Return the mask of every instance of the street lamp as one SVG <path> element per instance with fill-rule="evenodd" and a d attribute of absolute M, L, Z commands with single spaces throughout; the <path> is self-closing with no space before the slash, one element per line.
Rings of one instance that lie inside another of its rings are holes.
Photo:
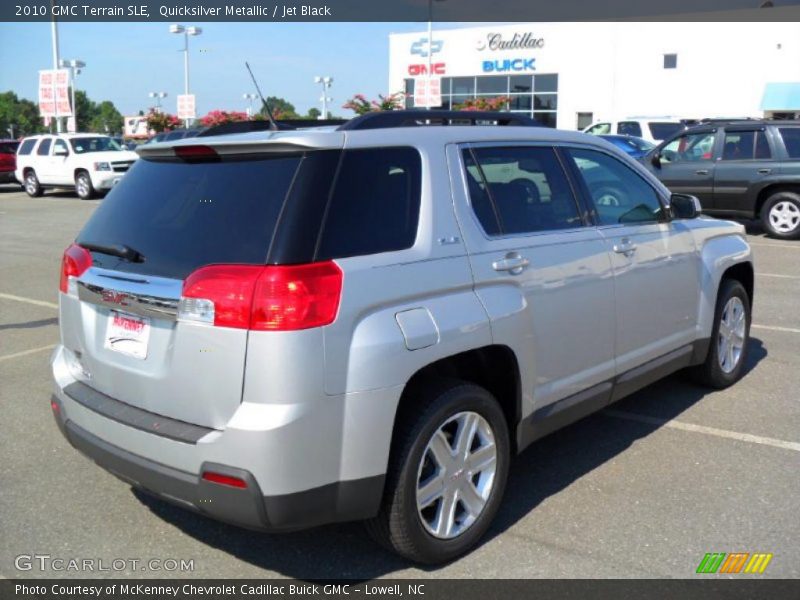
<path fill-rule="evenodd" d="M 432 67 L 433 42 L 432 35 L 433 7 L 433 0 L 428 0 L 428 36 L 427 59 L 427 80 L 428 78 L 427 86 L 428 96 L 427 94 L 428 101 L 426 101 L 426 108 L 431 109 L 429 100 L 430 96 L 430 83 L 432 75 L 431 71 Z M 434 0 L 440 3 L 446 0 Z"/>
<path fill-rule="evenodd" d="M 189 63 L 188 40 L 188 36 L 199 36 L 202 32 L 202 28 L 194 26 L 185 27 L 185 26 L 178 24 L 172 24 L 169 29 L 170 33 L 182 35 L 184 36 L 184 46 L 183 50 L 184 54 L 184 94 L 189 95 Z M 188 127 L 190 119 L 186 119 L 186 124 Z"/>
<path fill-rule="evenodd" d="M 323 93 L 320 99 L 322 102 L 322 112 L 318 120 L 324 120 L 328 118 L 328 111 L 327 107 L 332 98 L 328 96 L 328 90 L 333 82 L 333 78 L 328 76 L 316 76 L 313 81 L 322 86 Z"/>
<path fill-rule="evenodd" d="M 169 95 L 165 92 L 149 92 L 148 97 L 155 99 L 156 103 L 156 112 L 161 112 L 161 100 Z"/>
<path fill-rule="evenodd" d="M 77 131 L 77 122 L 76 89 L 76 77 L 81 73 L 81 69 L 86 68 L 86 63 L 83 61 L 75 59 L 70 60 L 62 59 L 59 62 L 59 67 L 64 68 L 68 68 L 70 71 L 71 87 L 71 100 L 73 117 L 75 124 L 75 131 Z"/>
<path fill-rule="evenodd" d="M 243 93 L 243 99 L 247 100 L 249 105 L 247 109 L 247 113 L 248 117 L 252 117 L 253 113 L 253 101 L 259 97 L 255 94 L 251 93 Z"/>

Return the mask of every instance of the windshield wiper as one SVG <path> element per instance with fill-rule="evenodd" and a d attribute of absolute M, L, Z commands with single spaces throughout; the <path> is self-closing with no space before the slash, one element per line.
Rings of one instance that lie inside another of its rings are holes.
<path fill-rule="evenodd" d="M 119 257 L 130 262 L 139 263 L 146 261 L 144 255 L 129 246 L 122 244 L 107 245 L 101 244 L 81 242 L 80 245 L 86 249 L 92 251 L 100 252 L 100 253 Z"/>

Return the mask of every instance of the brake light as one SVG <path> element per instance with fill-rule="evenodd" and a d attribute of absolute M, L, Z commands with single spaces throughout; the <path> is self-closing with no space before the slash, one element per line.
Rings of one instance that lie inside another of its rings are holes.
<path fill-rule="evenodd" d="M 209 323 L 217 326 L 267 331 L 300 330 L 328 325 L 335 320 L 339 305 L 344 275 L 333 261 L 301 265 L 273 266 L 230 265 L 212 265 L 195 270 L 185 281 L 179 311 L 179 320 Z"/>
<path fill-rule="evenodd" d="M 247 484 L 243 479 L 218 473 L 206 471 L 202 475 L 202 479 L 214 483 L 242 489 L 247 488 Z"/>
<path fill-rule="evenodd" d="M 64 252 L 62 259 L 60 283 L 59 290 L 64 293 L 68 293 L 68 288 L 70 277 L 78 277 L 92 266 L 92 257 L 89 251 L 73 242 Z"/>
<path fill-rule="evenodd" d="M 214 160 L 219 159 L 218 153 L 211 147 L 204 145 L 188 145 L 186 146 L 178 146 L 174 147 L 174 152 L 177 157 L 186 160 Z"/>

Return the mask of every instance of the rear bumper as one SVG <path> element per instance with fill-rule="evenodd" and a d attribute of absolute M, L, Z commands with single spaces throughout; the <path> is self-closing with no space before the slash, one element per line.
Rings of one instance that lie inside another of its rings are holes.
<path fill-rule="evenodd" d="M 167 466 L 137 455 L 101 439 L 69 419 L 64 404 L 55 394 L 51 401 L 55 418 L 60 430 L 73 447 L 102 467 L 127 483 L 172 503 L 221 521 L 251 529 L 266 531 L 290 531 L 328 523 L 369 518 L 376 513 L 383 489 L 384 475 L 334 483 L 290 494 L 264 496 L 253 474 L 238 467 L 208 462 L 203 462 L 199 473 L 190 473 Z M 201 476 L 207 471 L 235 477 L 246 482 L 247 488 L 239 488 L 205 481 Z"/>
<path fill-rule="evenodd" d="M 0 171 L 0 184 L 9 183 L 19 183 L 16 178 L 15 171 Z"/>

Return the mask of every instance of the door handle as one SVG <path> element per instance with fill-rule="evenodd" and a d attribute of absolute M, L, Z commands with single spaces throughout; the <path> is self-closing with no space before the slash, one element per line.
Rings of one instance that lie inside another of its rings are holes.
<path fill-rule="evenodd" d="M 709 173 L 708 169 L 700 169 L 695 171 L 695 174 L 700 175 L 708 175 Z"/>
<path fill-rule="evenodd" d="M 492 265 L 494 270 L 500 272 L 508 272 L 513 275 L 518 275 L 531 263 L 528 259 L 523 257 L 517 252 L 509 252 L 503 259 L 493 262 Z"/>
<path fill-rule="evenodd" d="M 764 174 L 765 175 L 771 173 L 771 169 L 769 168 L 761 168 L 756 171 L 760 174 Z"/>
<path fill-rule="evenodd" d="M 620 243 L 613 246 L 613 251 L 616 253 L 625 255 L 627 257 L 631 256 L 636 250 L 637 246 L 627 238 L 623 238 Z"/>

